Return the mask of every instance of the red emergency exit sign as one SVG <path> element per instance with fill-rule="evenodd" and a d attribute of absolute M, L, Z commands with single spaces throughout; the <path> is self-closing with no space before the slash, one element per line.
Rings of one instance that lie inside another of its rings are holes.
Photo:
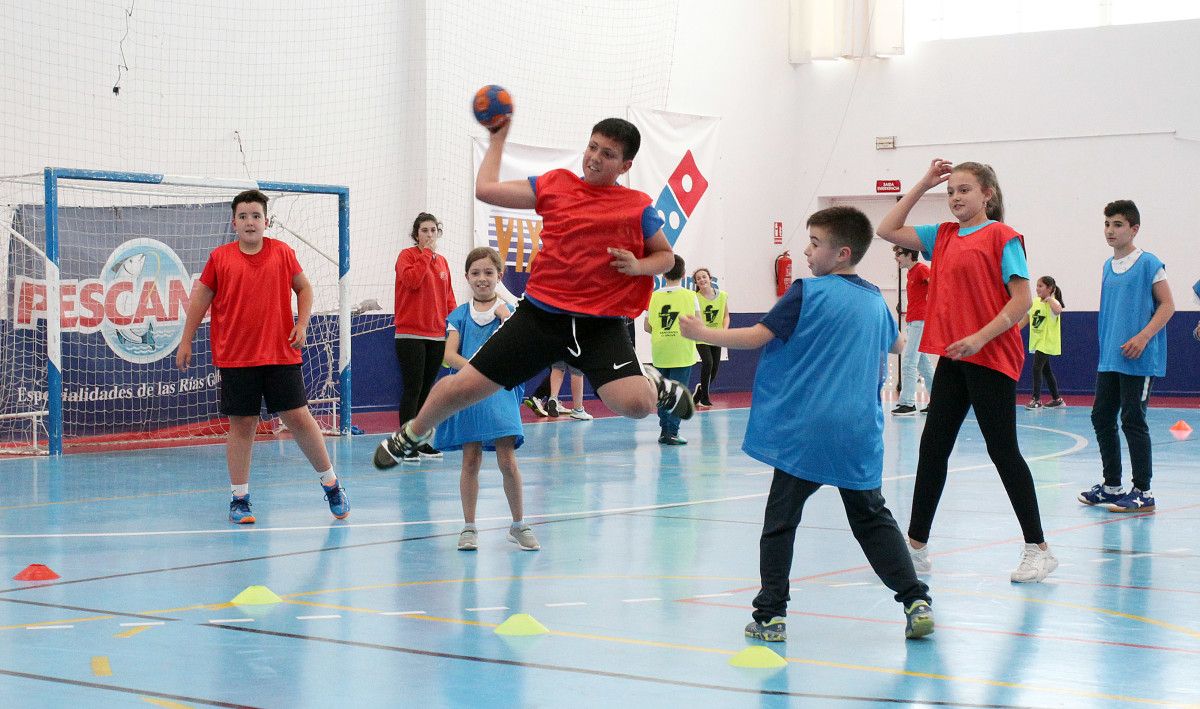
<path fill-rule="evenodd" d="M 892 180 L 876 180 L 876 193 L 899 193 L 901 190 L 901 182 L 897 178 Z"/>

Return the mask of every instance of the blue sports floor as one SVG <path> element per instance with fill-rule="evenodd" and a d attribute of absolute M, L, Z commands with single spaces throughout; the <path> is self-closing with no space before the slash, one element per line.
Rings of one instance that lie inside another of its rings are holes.
<path fill-rule="evenodd" d="M 1120 516 L 1076 503 L 1075 495 L 1100 479 L 1087 408 L 1018 413 L 1023 449 L 1035 473 L 1046 535 L 1062 566 L 1043 584 L 1013 585 L 1007 580 L 1020 555 L 1018 526 L 972 419 L 963 427 L 932 539 L 935 635 L 905 642 L 902 611 L 865 565 L 834 491 L 825 489 L 811 499 L 796 547 L 788 643 L 772 645 L 788 662 L 779 670 L 731 667 L 732 656 L 754 644 L 741 634 L 757 584 L 757 536 L 771 471 L 739 452 L 747 409 L 706 410 L 683 426 L 686 448 L 659 447 L 656 422 L 613 418 L 528 425 L 520 457 L 528 515 L 544 548 L 526 553 L 504 539 L 508 513 L 493 458 L 485 458 L 478 552 L 459 552 L 458 455 L 379 473 L 369 462 L 379 435 L 328 442 L 354 507 L 349 520 L 332 521 L 312 471 L 292 441 L 257 444 L 251 488 L 257 525 L 236 528 L 226 521 L 228 493 L 222 445 L 73 455 L 62 460 L 0 459 L 5 496 L 0 511 L 0 707 L 396 707 L 750 707 L 807 706 L 1087 707 L 1200 704 L 1200 433 L 1177 442 L 1167 428 L 1181 418 L 1200 429 L 1200 409 L 1152 409 L 1157 513 Z M 884 493 L 903 528 L 907 520 L 922 418 L 888 419 Z M 494 633 L 496 625 L 515 613 L 530 614 L 550 633 L 515 639 Z M 228 602 L 250 585 L 264 585 L 283 598 L 278 604 L 238 606 Z M 29 563 L 47 564 L 62 578 L 40 583 L 9 580 Z"/>

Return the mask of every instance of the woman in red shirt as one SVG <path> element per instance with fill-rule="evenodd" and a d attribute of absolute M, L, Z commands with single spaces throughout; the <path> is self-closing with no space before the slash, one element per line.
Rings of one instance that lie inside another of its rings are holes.
<path fill-rule="evenodd" d="M 446 317 L 456 307 L 447 260 L 436 251 L 437 240 L 442 232 L 442 226 L 434 215 L 422 211 L 414 221 L 410 236 L 416 245 L 400 251 L 395 266 L 395 296 L 394 305 L 395 349 L 401 372 L 402 391 L 398 409 L 401 423 L 412 419 L 424 403 L 435 381 L 445 353 Z M 419 462 L 420 456 L 441 458 L 441 452 L 426 443 L 418 453 L 405 457 L 405 462 Z"/>

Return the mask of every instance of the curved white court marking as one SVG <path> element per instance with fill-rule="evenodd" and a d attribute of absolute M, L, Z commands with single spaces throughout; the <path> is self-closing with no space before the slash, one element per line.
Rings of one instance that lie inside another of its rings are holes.
<path fill-rule="evenodd" d="M 305 526 L 281 527 L 251 527 L 240 526 L 235 528 L 156 531 L 111 532 L 36 534 L 0 534 L 0 539 L 102 538 L 168 536 L 218 534 L 240 534 L 328 530 L 332 528 L 394 528 L 420 525 L 461 524 L 461 519 L 456 517 L 447 519 L 365 523 L 345 523 Z M 767 497 L 766 492 L 752 494 L 650 505 L 529 515 L 526 519 L 548 519 L 577 516 L 628 513 L 736 501 Z M 1060 434 L 1074 440 L 1074 445 L 1067 449 L 1025 459 L 1029 462 L 1038 461 L 1071 455 L 1087 446 L 1088 440 L 1074 433 L 1040 426 L 1016 424 L 1020 427 Z M 981 464 L 956 468 L 947 471 L 954 473 L 993 467 L 991 461 Z M 479 523 L 510 521 L 508 515 L 478 519 Z M 914 478 L 914 474 L 883 477 L 884 482 Z"/>

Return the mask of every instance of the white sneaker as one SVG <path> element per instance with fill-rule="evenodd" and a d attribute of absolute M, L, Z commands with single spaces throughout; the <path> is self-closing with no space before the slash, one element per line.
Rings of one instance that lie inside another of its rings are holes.
<path fill-rule="evenodd" d="M 470 528 L 464 528 L 460 533 L 458 541 L 458 550 L 477 550 L 477 530 Z"/>
<path fill-rule="evenodd" d="M 1058 567 L 1058 562 L 1049 549 L 1042 550 L 1035 544 L 1024 544 L 1020 564 L 1012 573 L 1010 578 L 1013 583 L 1040 582 Z"/>
<path fill-rule="evenodd" d="M 914 548 L 909 544 L 909 551 L 915 571 L 918 573 L 928 573 L 932 571 L 932 564 L 928 557 L 929 551 L 928 545 L 918 549 Z"/>
<path fill-rule="evenodd" d="M 569 417 L 573 419 L 584 421 L 592 420 L 594 417 L 587 412 L 583 407 L 582 407 L 572 409 L 569 413 Z"/>
<path fill-rule="evenodd" d="M 517 544 L 522 550 L 538 550 L 541 548 L 532 530 L 527 524 L 519 528 L 510 526 L 507 538 L 510 541 Z"/>

